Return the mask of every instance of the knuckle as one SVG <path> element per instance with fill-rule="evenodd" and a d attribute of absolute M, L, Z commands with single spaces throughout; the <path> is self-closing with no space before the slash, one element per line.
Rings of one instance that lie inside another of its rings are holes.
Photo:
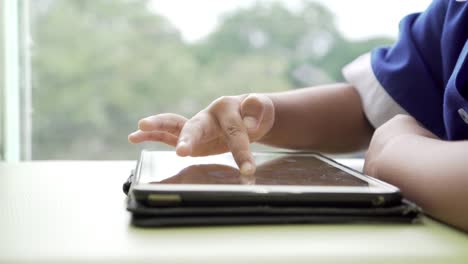
<path fill-rule="evenodd" d="M 214 111 L 218 111 L 224 109 L 229 105 L 235 101 L 235 98 L 232 96 L 221 96 L 212 103 L 209 108 Z"/>
<path fill-rule="evenodd" d="M 163 130 L 169 129 L 168 128 L 169 126 L 167 120 L 159 120 L 159 122 L 157 122 L 157 125 L 158 129 Z"/>
<path fill-rule="evenodd" d="M 223 129 L 226 136 L 231 137 L 236 137 L 244 133 L 245 132 L 242 121 L 239 116 L 233 115 L 228 115 L 223 118 L 223 120 L 220 120 L 220 124 Z"/>
<path fill-rule="evenodd" d="M 182 130 L 184 124 L 180 122 L 176 122 L 175 125 L 175 132 L 178 132 Z"/>
<path fill-rule="evenodd" d="M 234 137 L 238 136 L 242 132 L 239 126 L 232 124 L 230 124 L 226 126 L 225 131 L 227 136 L 230 137 Z"/>
<path fill-rule="evenodd" d="M 229 100 L 228 96 L 222 96 L 220 97 L 213 102 L 213 105 L 216 106 L 222 106 L 228 103 L 229 101 Z"/>
<path fill-rule="evenodd" d="M 152 133 L 148 135 L 148 139 L 152 141 L 160 141 L 162 139 L 162 135 L 158 133 Z"/>

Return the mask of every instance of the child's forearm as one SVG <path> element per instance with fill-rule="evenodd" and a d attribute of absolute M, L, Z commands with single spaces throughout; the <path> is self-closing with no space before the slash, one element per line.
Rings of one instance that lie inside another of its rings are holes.
<path fill-rule="evenodd" d="M 464 230 L 468 232 L 468 141 L 448 142 L 419 135 L 410 134 L 400 136 L 393 139 L 385 146 L 378 159 L 378 165 L 375 171 L 376 176 L 401 188 L 404 195 L 418 204 L 430 215 Z"/>
<path fill-rule="evenodd" d="M 275 120 L 272 130 L 259 142 L 278 147 L 297 149 L 311 149 L 328 152 L 343 152 L 359 150 L 369 143 L 373 130 L 364 115 L 358 93 L 350 84 L 334 84 L 302 89 L 280 93 L 268 94 L 275 106 Z"/>

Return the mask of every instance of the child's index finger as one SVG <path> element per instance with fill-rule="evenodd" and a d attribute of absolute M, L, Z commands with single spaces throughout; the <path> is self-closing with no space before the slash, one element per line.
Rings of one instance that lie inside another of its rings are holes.
<path fill-rule="evenodd" d="M 250 148 L 250 141 L 247 130 L 240 116 L 236 114 L 233 110 L 230 114 L 225 114 L 222 118 L 218 118 L 219 125 L 223 131 L 225 140 L 227 145 L 231 152 L 242 174 L 250 175 L 255 171 L 255 167 L 254 162 Z"/>

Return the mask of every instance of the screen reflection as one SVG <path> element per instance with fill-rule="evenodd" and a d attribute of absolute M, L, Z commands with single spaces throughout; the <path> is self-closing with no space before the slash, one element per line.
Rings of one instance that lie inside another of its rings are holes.
<path fill-rule="evenodd" d="M 181 168 L 179 172 L 172 176 L 166 177 L 158 181 L 156 179 L 161 179 L 160 175 L 151 179 L 141 179 L 141 181 L 156 184 L 220 184 L 237 185 L 241 184 L 248 185 L 288 185 L 311 186 L 368 186 L 368 183 L 354 176 L 312 156 L 302 156 L 293 155 L 276 158 L 262 159 L 259 163 L 255 174 L 251 176 L 241 175 L 238 169 L 232 165 L 220 164 L 197 164 L 191 165 Z M 160 163 L 153 166 L 164 166 L 164 163 Z"/>

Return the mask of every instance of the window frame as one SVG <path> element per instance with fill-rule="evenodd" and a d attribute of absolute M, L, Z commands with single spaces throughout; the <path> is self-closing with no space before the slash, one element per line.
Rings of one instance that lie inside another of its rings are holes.
<path fill-rule="evenodd" d="M 30 159 L 31 136 L 30 135 L 31 105 L 30 48 L 29 0 L 9 0 L 3 2 L 3 56 L 4 76 L 3 91 L 1 98 L 3 107 L 2 128 L 3 157 L 6 162 L 16 162 Z"/>
<path fill-rule="evenodd" d="M 0 88 L 0 161 L 4 159 L 4 120 L 3 116 L 4 112 L 4 99 L 3 95 L 4 89 L 4 26 L 3 28 L 4 22 L 4 5 L 3 1 L 1 2 L 0 3 L 0 35 L 0 81 L 1 79 Z"/>

